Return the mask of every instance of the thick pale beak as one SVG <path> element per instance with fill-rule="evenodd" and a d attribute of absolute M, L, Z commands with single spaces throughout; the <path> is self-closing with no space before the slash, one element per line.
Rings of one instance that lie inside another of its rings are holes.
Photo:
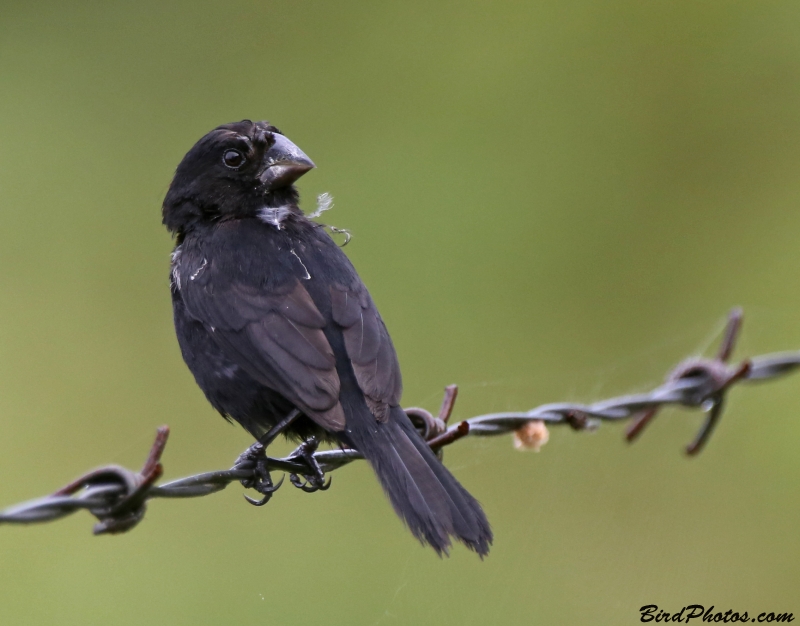
<path fill-rule="evenodd" d="M 286 137 L 277 133 L 273 133 L 274 143 L 267 151 L 264 156 L 264 164 L 265 168 L 260 175 L 260 180 L 266 185 L 269 190 L 278 189 L 289 185 L 315 166 L 308 156 Z"/>

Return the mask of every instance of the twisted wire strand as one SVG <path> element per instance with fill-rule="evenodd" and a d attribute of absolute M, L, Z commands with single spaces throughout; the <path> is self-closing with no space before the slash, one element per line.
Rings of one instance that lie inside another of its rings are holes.
<path fill-rule="evenodd" d="M 567 425 L 576 430 L 594 430 L 604 421 L 630 421 L 627 439 L 632 442 L 661 408 L 672 405 L 702 409 L 706 414 L 706 421 L 696 439 L 686 450 L 688 454 L 696 454 L 703 447 L 719 419 L 727 390 L 740 383 L 770 381 L 794 372 L 800 365 L 800 351 L 784 352 L 758 356 L 731 367 L 727 363 L 741 325 L 742 311 L 735 309 L 731 312 L 725 335 L 717 356 L 712 359 L 690 358 L 675 367 L 662 384 L 649 392 L 621 396 L 588 404 L 572 403 L 549 403 L 526 411 L 491 413 L 470 418 L 447 427 L 457 393 L 456 385 L 448 386 L 438 418 L 421 408 L 406 409 L 407 414 L 434 451 L 440 454 L 443 448 L 466 436 L 493 436 L 520 432 L 530 424 Z M 161 426 L 144 468 L 139 473 L 114 465 L 94 469 L 53 494 L 0 510 L 0 524 L 26 524 L 57 520 L 84 508 L 99 520 L 94 529 L 95 534 L 124 532 L 135 526 L 144 516 L 147 501 L 156 498 L 182 498 L 201 497 L 220 491 L 236 480 L 252 487 L 255 472 L 254 463 L 243 454 L 231 469 L 203 473 L 155 485 L 163 470 L 160 462 L 169 429 Z M 355 449 L 334 449 L 314 452 L 313 458 L 323 472 L 328 473 L 362 457 Z M 267 469 L 307 477 L 314 472 L 307 461 L 295 454 L 282 458 L 264 457 Z"/>

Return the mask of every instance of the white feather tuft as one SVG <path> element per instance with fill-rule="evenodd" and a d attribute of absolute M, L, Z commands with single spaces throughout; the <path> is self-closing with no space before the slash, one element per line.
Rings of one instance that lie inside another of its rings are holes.
<path fill-rule="evenodd" d="M 179 262 L 182 251 L 180 244 L 174 250 L 171 255 L 171 273 L 172 281 L 175 287 L 180 291 L 181 287 L 181 282 L 179 270 Z"/>
<path fill-rule="evenodd" d="M 278 207 L 265 207 L 259 210 L 258 213 L 259 218 L 266 223 L 274 226 L 277 230 L 281 230 L 283 221 L 292 211 L 286 206 L 280 206 Z"/>
<path fill-rule="evenodd" d="M 319 217 L 323 213 L 333 208 L 333 199 L 332 195 L 327 192 L 318 195 L 317 200 L 317 207 L 315 211 L 308 216 L 311 219 Z"/>

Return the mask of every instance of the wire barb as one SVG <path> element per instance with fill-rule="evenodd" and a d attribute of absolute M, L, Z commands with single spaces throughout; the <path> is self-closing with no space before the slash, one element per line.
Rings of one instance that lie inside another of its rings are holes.
<path fill-rule="evenodd" d="M 513 433 L 533 422 L 546 425 L 566 425 L 575 430 L 592 430 L 603 421 L 630 421 L 626 434 L 628 442 L 636 439 L 662 408 L 672 405 L 703 410 L 706 414 L 705 422 L 686 452 L 694 456 L 703 449 L 720 419 L 728 391 L 739 383 L 772 380 L 794 372 L 800 365 L 800 351 L 771 354 L 747 359 L 734 366 L 728 365 L 742 326 L 742 310 L 732 309 L 717 355 L 712 359 L 688 358 L 671 371 L 663 384 L 649 392 L 617 397 L 587 405 L 568 403 L 545 404 L 528 411 L 487 414 L 460 421 L 448 428 L 447 423 L 453 411 L 457 393 L 456 385 L 447 386 L 438 417 L 421 408 L 406 408 L 409 418 L 438 456 L 443 448 L 468 436 L 493 436 Z M 306 491 L 326 490 L 331 480 L 324 482 L 324 475 L 363 457 L 357 450 L 346 448 L 318 451 L 314 442 L 284 458 L 273 458 L 266 455 L 265 446 L 300 413 L 295 410 L 241 456 L 231 469 L 204 473 L 156 485 L 163 472 L 161 460 L 170 430 L 165 426 L 159 428 L 153 445 L 141 472 L 134 472 L 115 465 L 104 466 L 87 473 L 48 496 L 0 510 L 0 523 L 26 524 L 63 518 L 80 509 L 86 509 L 99 520 L 94 529 L 95 534 L 120 533 L 132 529 L 144 518 L 147 500 L 157 498 L 205 497 L 239 481 L 247 488 L 261 483 L 262 501 L 251 501 L 257 504 L 265 504 L 281 484 L 273 485 L 263 479 L 272 471 L 288 472 L 293 484 Z"/>
<path fill-rule="evenodd" d="M 746 377 L 752 369 L 751 361 L 745 360 L 737 366 L 729 367 L 727 363 L 732 354 L 742 327 L 743 315 L 742 309 L 737 307 L 731 310 L 719 349 L 714 359 L 690 358 L 679 364 L 667 377 L 667 383 L 696 379 L 704 382 L 698 389 L 698 395 L 693 406 L 702 406 L 707 415 L 705 422 L 693 441 L 686 448 L 686 454 L 693 456 L 702 450 L 720 419 L 725 401 L 725 394 L 732 385 Z M 657 415 L 661 405 L 656 405 L 638 413 L 626 431 L 626 439 L 632 443 Z"/>

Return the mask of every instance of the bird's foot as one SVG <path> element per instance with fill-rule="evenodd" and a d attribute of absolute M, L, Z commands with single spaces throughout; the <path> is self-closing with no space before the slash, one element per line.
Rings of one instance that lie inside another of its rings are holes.
<path fill-rule="evenodd" d="M 316 437 L 311 437 L 296 448 L 288 458 L 293 461 L 300 461 L 306 465 L 308 469 L 308 473 L 290 473 L 290 482 L 296 487 L 308 493 L 312 493 L 320 490 L 324 491 L 330 487 L 331 481 L 330 476 L 326 482 L 324 473 L 314 455 L 319 443 Z"/>
<path fill-rule="evenodd" d="M 277 484 L 273 484 L 267 463 L 266 448 L 262 443 L 258 442 L 251 446 L 237 458 L 233 469 L 252 470 L 252 476 L 245 478 L 240 481 L 245 488 L 252 488 L 262 495 L 262 499 L 254 499 L 244 495 L 247 501 L 256 506 L 263 506 L 270 500 L 274 492 L 280 488 L 283 482 L 283 476 Z"/>
<path fill-rule="evenodd" d="M 244 496 L 247 501 L 256 506 L 262 506 L 270 500 L 273 493 L 281 487 L 284 477 L 276 484 L 273 483 L 270 475 L 266 453 L 267 446 L 271 443 L 301 415 L 298 409 L 292 409 L 286 417 L 276 424 L 255 443 L 241 454 L 234 465 L 234 469 L 245 470 L 252 470 L 253 475 L 240 481 L 244 487 L 254 489 L 264 497 L 257 500 Z"/>

